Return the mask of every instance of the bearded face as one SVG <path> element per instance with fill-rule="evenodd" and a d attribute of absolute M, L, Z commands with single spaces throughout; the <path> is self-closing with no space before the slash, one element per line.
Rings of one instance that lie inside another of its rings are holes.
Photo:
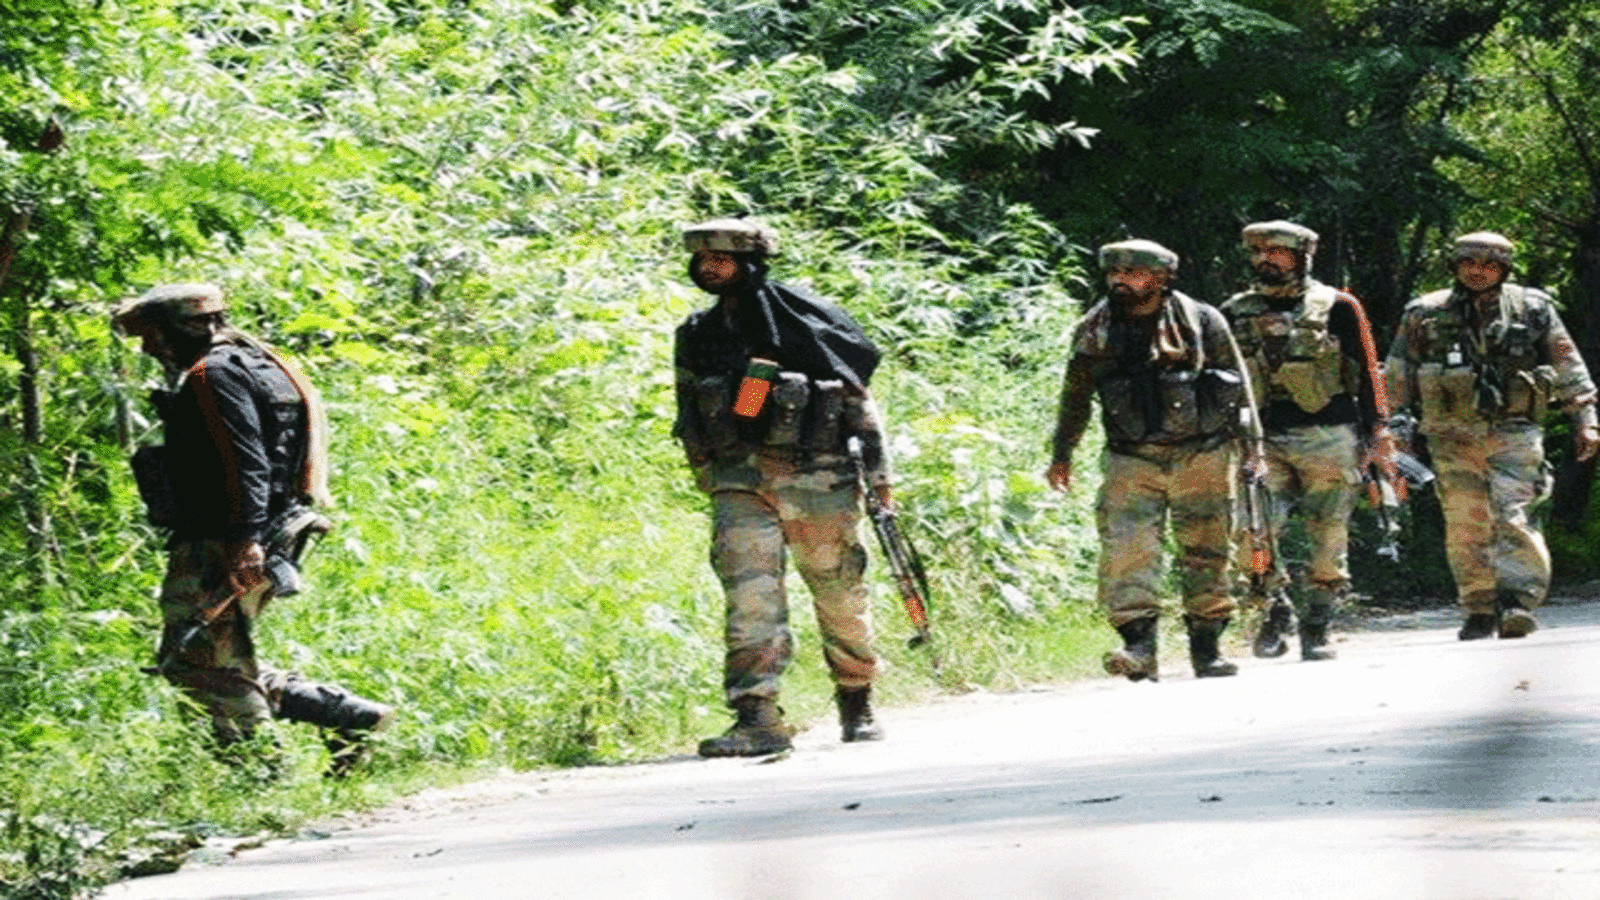
<path fill-rule="evenodd" d="M 743 276 L 743 271 L 738 260 L 733 254 L 721 251 L 701 250 L 694 254 L 690 263 L 690 275 L 693 282 L 703 290 L 709 293 L 720 295 L 739 283 Z"/>
<path fill-rule="evenodd" d="M 1299 275 L 1300 262 L 1297 252 L 1284 247 L 1271 246 L 1260 249 L 1252 255 L 1252 268 L 1259 283 L 1274 287 L 1288 284 Z"/>

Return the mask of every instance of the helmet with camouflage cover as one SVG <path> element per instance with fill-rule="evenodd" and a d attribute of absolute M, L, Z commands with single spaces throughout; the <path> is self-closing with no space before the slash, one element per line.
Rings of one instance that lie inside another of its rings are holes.
<path fill-rule="evenodd" d="M 1176 253 L 1153 241 L 1141 239 L 1135 239 L 1104 244 L 1098 251 L 1098 259 L 1101 267 L 1107 269 L 1117 266 L 1139 266 L 1175 274 L 1178 267 L 1179 258 Z"/>
<path fill-rule="evenodd" d="M 1241 242 L 1245 249 L 1256 252 L 1272 247 L 1284 248 L 1301 254 L 1304 264 L 1308 269 L 1316 251 L 1319 238 L 1318 232 L 1299 224 L 1283 220 L 1250 223 L 1242 229 Z"/>
<path fill-rule="evenodd" d="M 226 312 L 227 306 L 222 290 L 214 285 L 203 283 L 179 283 L 156 286 L 139 297 L 127 299 L 115 309 L 112 315 L 113 327 L 120 333 L 134 335 L 155 328 L 197 332 L 205 330 L 197 324 L 202 318 Z"/>
<path fill-rule="evenodd" d="M 1456 238 L 1446 263 L 1452 270 L 1463 261 L 1467 259 L 1483 259 L 1500 263 L 1509 271 L 1514 257 L 1514 245 L 1510 240 L 1499 234 L 1487 231 L 1471 233 Z"/>
<path fill-rule="evenodd" d="M 724 218 L 692 225 L 684 229 L 683 236 L 686 249 L 692 253 L 704 250 L 732 253 L 753 253 L 765 256 L 775 255 L 778 250 L 778 237 L 775 229 L 758 220 L 743 218 Z"/>

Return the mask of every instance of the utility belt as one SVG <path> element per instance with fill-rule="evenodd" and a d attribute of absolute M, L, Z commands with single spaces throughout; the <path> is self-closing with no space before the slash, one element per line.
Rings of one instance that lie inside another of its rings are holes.
<path fill-rule="evenodd" d="M 843 380 L 812 380 L 807 374 L 754 365 L 767 361 L 755 360 L 746 377 L 706 376 L 694 382 L 698 422 L 713 456 L 723 458 L 745 455 L 755 448 L 787 451 L 798 457 L 843 453 L 845 438 L 860 429 L 865 412 L 860 397 L 848 395 Z M 752 386 L 751 381 L 765 382 L 765 386 Z M 767 376 L 752 379 L 752 374 Z"/>
<path fill-rule="evenodd" d="M 1549 408 L 1557 375 L 1553 366 L 1541 365 L 1526 369 L 1505 369 L 1475 366 L 1469 363 L 1451 365 L 1447 363 L 1424 363 L 1418 367 L 1417 380 L 1424 423 L 1465 423 L 1522 419 L 1539 423 Z"/>
<path fill-rule="evenodd" d="M 1236 411 L 1243 403 L 1243 383 L 1239 373 L 1222 369 L 1163 369 L 1108 375 L 1098 383 L 1107 442 L 1115 446 L 1143 444 L 1183 444 L 1217 435 L 1236 427 Z"/>

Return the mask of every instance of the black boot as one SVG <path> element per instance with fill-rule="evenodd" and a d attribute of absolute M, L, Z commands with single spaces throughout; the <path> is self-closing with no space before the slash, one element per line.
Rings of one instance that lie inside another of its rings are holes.
<path fill-rule="evenodd" d="M 793 732 L 783 721 L 781 710 L 772 698 L 745 695 L 732 702 L 737 721 L 722 735 L 701 741 L 697 752 L 703 757 L 759 756 L 777 753 L 791 749 Z"/>
<path fill-rule="evenodd" d="M 1458 639 L 1464 641 L 1483 639 L 1495 636 L 1498 623 L 1498 616 L 1491 614 L 1469 614 L 1458 632 Z"/>
<path fill-rule="evenodd" d="M 1326 646 L 1328 642 L 1327 631 L 1331 618 L 1332 601 L 1322 597 L 1314 597 L 1308 604 L 1299 629 L 1301 658 L 1305 661 L 1330 660 L 1336 658 L 1336 652 Z"/>
<path fill-rule="evenodd" d="M 880 740 L 884 737 L 881 727 L 875 723 L 870 703 L 871 687 L 837 689 L 835 698 L 839 713 L 843 742 L 871 741 Z"/>
<path fill-rule="evenodd" d="M 1116 627 L 1124 642 L 1124 647 L 1107 653 L 1102 662 L 1108 674 L 1125 676 L 1131 681 L 1137 682 L 1143 680 L 1158 681 L 1157 640 L 1157 617 L 1151 616 L 1131 621 Z"/>
<path fill-rule="evenodd" d="M 1294 631 L 1294 620 L 1293 607 L 1285 596 L 1280 592 L 1274 594 L 1261 625 L 1252 645 L 1252 653 L 1259 658 L 1276 658 L 1285 655 L 1289 648 L 1285 636 Z"/>
<path fill-rule="evenodd" d="M 1523 638 L 1537 629 L 1537 622 L 1516 594 L 1509 592 L 1502 592 L 1497 599 L 1499 614 L 1497 633 L 1500 638 Z"/>
<path fill-rule="evenodd" d="M 370 737 L 389 726 L 396 712 L 392 707 L 362 698 L 340 687 L 292 680 L 283 687 L 276 714 L 279 718 L 311 724 L 322 730 L 323 741 L 332 758 L 325 774 L 331 777 L 344 777 L 364 758 L 370 748 Z"/>
<path fill-rule="evenodd" d="M 1229 622 L 1229 618 L 1205 619 L 1186 614 L 1185 621 L 1188 632 L 1191 661 L 1197 678 L 1234 676 L 1238 670 L 1235 664 L 1220 657 L 1219 638 Z"/>

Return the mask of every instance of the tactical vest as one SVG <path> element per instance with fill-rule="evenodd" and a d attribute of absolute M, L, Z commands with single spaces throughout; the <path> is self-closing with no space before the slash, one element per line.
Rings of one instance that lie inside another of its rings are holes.
<path fill-rule="evenodd" d="M 1181 357 L 1116 365 L 1097 376 L 1095 385 L 1101 402 L 1102 422 L 1108 443 L 1114 446 L 1138 444 L 1181 444 L 1216 435 L 1233 427 L 1233 414 L 1242 401 L 1242 381 L 1233 370 L 1208 368 L 1198 332 L 1192 345 L 1184 347 Z M 1196 303 L 1175 291 L 1171 302 L 1184 304 L 1187 318 L 1198 324 L 1201 318 Z M 1113 339 L 1106 348 L 1115 359 L 1128 360 L 1128 347 L 1116 346 Z"/>
<path fill-rule="evenodd" d="M 193 405 L 178 404 L 178 394 L 158 390 L 151 398 L 167 425 L 169 444 L 143 447 L 133 455 L 132 463 L 138 488 L 146 504 L 149 521 L 160 528 L 212 528 L 226 498 L 213 496 L 217 486 L 205 477 L 197 478 L 195 473 L 219 464 L 209 449 L 204 460 L 184 455 L 196 453 L 197 433 L 215 434 L 226 430 L 227 424 L 206 422 L 206 413 Z M 274 517 L 300 499 L 299 476 L 309 451 L 307 406 L 292 380 L 280 367 L 255 348 L 230 346 L 222 350 L 232 363 L 251 375 L 251 394 L 269 464 L 267 514 Z M 174 429 L 187 438 L 175 437 Z"/>
<path fill-rule="evenodd" d="M 1236 341 L 1250 377 L 1256 400 L 1264 407 L 1274 401 L 1289 400 L 1309 414 L 1320 412 L 1336 395 L 1359 392 L 1360 378 L 1359 366 L 1343 353 L 1340 341 L 1328 329 L 1328 318 L 1339 294 L 1333 287 L 1313 281 L 1304 295 L 1298 311 L 1275 312 L 1260 294 L 1248 294 L 1228 304 Z"/>
<path fill-rule="evenodd" d="M 1557 375 L 1553 366 L 1543 363 L 1545 330 L 1533 319 L 1544 297 L 1512 283 L 1501 286 L 1501 315 L 1484 327 L 1482 336 L 1473 333 L 1450 289 L 1433 292 L 1418 299 L 1412 306 L 1414 322 L 1410 346 L 1417 363 L 1416 380 L 1424 424 L 1479 424 L 1513 420 L 1541 421 L 1549 405 Z"/>
<path fill-rule="evenodd" d="M 794 454 L 798 458 L 823 454 L 843 454 L 848 436 L 866 429 L 868 413 L 863 399 L 848 392 L 842 379 L 815 380 L 801 372 L 779 370 L 772 381 L 770 393 L 756 418 L 736 417 L 732 409 L 740 378 L 722 375 L 701 377 L 695 381 L 695 406 L 700 432 L 706 436 L 712 457 L 720 458 L 742 457 L 761 448 Z"/>
<path fill-rule="evenodd" d="M 294 383 L 283 369 L 262 353 L 251 349 L 240 351 L 235 359 L 252 374 L 256 387 L 255 397 L 262 430 L 262 438 L 271 465 L 269 511 L 274 514 L 281 511 L 299 492 L 299 478 L 308 450 L 308 416 L 306 404 Z"/>

